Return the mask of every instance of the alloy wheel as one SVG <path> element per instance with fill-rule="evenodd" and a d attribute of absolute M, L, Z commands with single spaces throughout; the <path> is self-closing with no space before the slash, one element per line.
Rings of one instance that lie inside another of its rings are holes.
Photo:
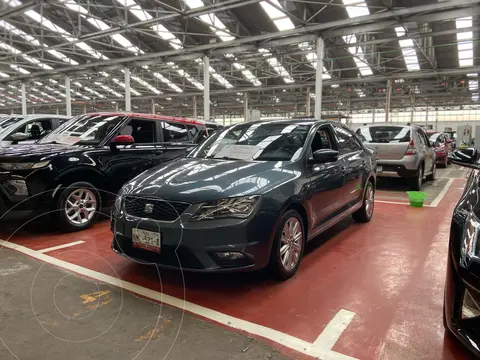
<path fill-rule="evenodd" d="M 374 192 L 373 187 L 370 182 L 367 188 L 365 196 L 365 211 L 369 219 L 370 218 L 371 218 L 373 214 L 374 208 Z"/>
<path fill-rule="evenodd" d="M 95 194 L 91 190 L 82 188 L 80 189 L 76 189 L 69 195 L 65 204 L 65 212 L 66 216 L 71 223 L 75 225 L 82 225 L 88 223 L 94 216 L 97 210 L 97 200 Z"/>
<path fill-rule="evenodd" d="M 290 217 L 285 223 L 282 232 L 281 237 L 280 256 L 282 265 L 286 271 L 290 271 L 295 268 L 299 261 L 302 249 L 303 244 L 303 233 L 302 226 L 299 220 L 294 217 Z"/>

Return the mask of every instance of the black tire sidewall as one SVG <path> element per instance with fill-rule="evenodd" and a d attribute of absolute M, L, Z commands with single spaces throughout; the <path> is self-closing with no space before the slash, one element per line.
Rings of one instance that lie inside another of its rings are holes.
<path fill-rule="evenodd" d="M 58 226 L 63 230 L 71 232 L 83 230 L 88 228 L 92 226 L 96 221 L 99 215 L 99 211 L 101 211 L 101 197 L 100 193 L 96 187 L 91 183 L 81 181 L 83 182 L 76 182 L 71 184 L 65 188 L 63 190 L 58 196 L 55 202 L 54 214 L 55 218 L 59 221 Z M 97 207 L 96 212 L 90 221 L 86 223 L 81 225 L 77 225 L 70 222 L 66 215 L 64 210 L 66 201 L 69 195 L 76 189 L 80 189 L 82 188 L 87 189 L 93 192 L 97 200 Z"/>
<path fill-rule="evenodd" d="M 276 229 L 271 252 L 270 261 L 270 269 L 275 277 L 281 280 L 285 280 L 293 276 L 297 271 L 300 266 L 303 256 L 305 247 L 306 239 L 306 234 L 303 221 L 301 216 L 297 211 L 292 209 L 285 212 L 282 216 Z M 298 262 L 292 270 L 288 271 L 284 268 L 282 264 L 280 255 L 281 239 L 281 235 L 285 224 L 290 217 L 295 217 L 299 221 L 302 228 L 302 246 Z"/>

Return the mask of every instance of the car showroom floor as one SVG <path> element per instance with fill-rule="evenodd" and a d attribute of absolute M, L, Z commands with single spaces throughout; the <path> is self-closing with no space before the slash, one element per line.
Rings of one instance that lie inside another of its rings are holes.
<path fill-rule="evenodd" d="M 442 304 L 449 230 L 452 211 L 462 192 L 466 171 L 451 167 L 437 170 L 437 181 L 425 184 L 424 190 L 428 195 L 425 208 L 410 208 L 405 192 L 407 188 L 402 181 L 379 180 L 374 218 L 369 224 L 357 224 L 348 219 L 309 243 L 300 270 L 294 278 L 282 283 L 274 282 L 265 273 L 208 275 L 161 270 L 135 263 L 112 252 L 110 245 L 112 240 L 108 222 L 100 223 L 90 230 L 66 235 L 43 229 L 43 224 L 36 224 L 12 234 L 16 228 L 2 229 L 0 260 L 0 295 L 2 299 L 0 336 L 5 345 L 0 350 L 1 359 L 64 359 L 75 352 L 77 358 L 134 359 L 163 358 L 170 352 L 170 359 L 313 359 L 470 359 L 470 355 L 453 339 L 445 334 L 442 323 Z"/>

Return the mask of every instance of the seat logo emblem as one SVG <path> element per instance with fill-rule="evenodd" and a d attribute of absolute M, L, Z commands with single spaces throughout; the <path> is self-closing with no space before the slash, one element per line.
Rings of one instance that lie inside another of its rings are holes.
<path fill-rule="evenodd" d="M 153 211 L 154 205 L 152 204 L 148 204 L 148 202 L 145 206 L 144 212 L 148 214 L 151 214 Z"/>

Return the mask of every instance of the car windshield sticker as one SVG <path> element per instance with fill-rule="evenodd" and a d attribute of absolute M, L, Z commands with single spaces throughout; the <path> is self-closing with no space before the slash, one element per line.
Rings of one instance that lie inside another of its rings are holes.
<path fill-rule="evenodd" d="M 252 145 L 242 145 L 230 144 L 223 147 L 215 156 L 215 158 L 231 158 L 243 160 L 251 160 L 254 156 L 260 149 L 258 146 Z"/>

